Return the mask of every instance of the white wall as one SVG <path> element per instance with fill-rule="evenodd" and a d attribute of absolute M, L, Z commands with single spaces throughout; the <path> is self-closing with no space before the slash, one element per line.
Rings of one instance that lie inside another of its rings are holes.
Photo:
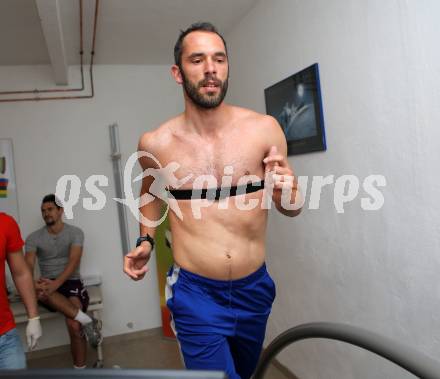
<path fill-rule="evenodd" d="M 85 233 L 85 246 L 81 269 L 82 274 L 101 273 L 103 280 L 103 330 L 105 336 L 114 335 L 161 326 L 157 283 L 154 257 L 151 262 L 152 270 L 146 279 L 136 283 L 128 279 L 122 272 L 122 253 L 116 204 L 112 199 L 115 195 L 110 149 L 108 125 L 114 122 L 118 122 L 123 165 L 130 154 L 136 151 L 138 138 L 143 132 L 158 126 L 163 121 L 182 110 L 181 90 L 169 76 L 169 66 L 97 66 L 95 72 L 95 83 L 96 95 L 94 99 L 57 101 L 7 103 L 0 104 L 0 138 L 13 138 L 19 202 L 20 222 L 24 237 L 42 225 L 39 208 L 43 195 L 54 191 L 57 180 L 64 174 L 77 174 L 84 185 L 86 178 L 93 174 L 103 174 L 109 178 L 109 187 L 104 189 L 107 199 L 106 207 L 100 211 L 85 211 L 80 204 L 74 208 L 74 218 L 71 223 L 81 227 Z M 3 67 L 0 71 L 1 90 L 52 87 L 50 71 L 44 67 Z M 39 348 L 68 344 L 68 338 L 62 319 L 58 321 L 43 321 L 44 335 Z M 130 239 L 133 245 L 138 235 L 137 223 L 129 213 Z M 82 186 L 81 197 L 89 196 Z"/>
<path fill-rule="evenodd" d="M 278 285 L 278 294 L 268 326 L 267 343 L 289 327 L 312 321 L 331 321 L 357 325 L 408 344 L 440 360 L 440 340 L 437 332 L 440 327 L 440 288 L 438 278 L 440 267 L 440 226 L 438 168 L 440 164 L 440 115 L 438 106 L 440 98 L 440 52 L 438 48 L 440 3 L 434 0 L 385 1 L 313 0 L 261 0 L 228 36 L 231 64 L 230 101 L 265 113 L 264 89 L 314 63 L 319 62 L 328 151 L 290 157 L 298 175 L 332 175 L 353 174 L 362 179 L 371 174 L 384 174 L 388 184 L 384 190 L 385 204 L 381 211 L 367 212 L 360 208 L 360 197 L 346 206 L 344 214 L 338 214 L 333 204 L 333 185 L 324 189 L 319 210 L 306 210 L 296 219 L 288 219 L 272 211 L 268 235 L 268 266 Z M 278 358 L 301 378 L 405 378 L 403 371 L 365 351 L 336 342 L 310 340 L 291 346 Z"/>

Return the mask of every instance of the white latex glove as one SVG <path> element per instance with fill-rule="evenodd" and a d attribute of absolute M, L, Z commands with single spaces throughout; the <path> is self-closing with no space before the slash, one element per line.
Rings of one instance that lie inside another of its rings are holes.
<path fill-rule="evenodd" d="M 35 347 L 39 338 L 42 336 L 42 330 L 39 317 L 34 317 L 36 318 L 29 319 L 28 322 L 26 329 L 26 334 L 27 342 L 29 349 L 29 350 L 33 350 Z"/>

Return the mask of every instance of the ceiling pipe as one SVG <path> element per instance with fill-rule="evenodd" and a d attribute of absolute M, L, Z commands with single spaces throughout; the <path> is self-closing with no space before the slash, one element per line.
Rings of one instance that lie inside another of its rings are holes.
<path fill-rule="evenodd" d="M 34 93 L 35 97 L 22 98 L 0 99 L 0 103 L 3 102 L 37 101 L 52 100 L 84 99 L 93 98 L 94 96 L 94 83 L 93 76 L 94 54 L 96 38 L 97 22 L 99 6 L 99 0 L 95 0 L 95 7 L 93 31 L 91 56 L 89 73 L 90 77 L 90 86 L 91 92 L 89 95 L 67 96 L 45 97 L 38 97 L 39 93 L 68 92 L 79 91 L 83 91 L 85 87 L 84 83 L 83 60 L 83 39 L 82 0 L 79 0 L 80 6 L 80 51 L 81 73 L 81 79 L 82 85 L 80 88 L 66 89 L 52 89 L 40 90 L 14 91 L 0 92 L 0 95 L 15 94 Z"/>
<path fill-rule="evenodd" d="M 58 89 L 60 88 L 52 89 L 45 89 L 41 90 L 37 89 L 30 90 L 12 91 L 0 91 L 0 95 L 24 94 L 29 93 L 34 93 L 36 96 L 40 93 L 64 92 L 83 91 L 85 87 L 84 84 L 83 58 L 83 10 L 82 12 L 83 6 L 83 0 L 79 0 L 80 32 L 80 60 L 81 82 L 81 88 L 76 88 Z"/>

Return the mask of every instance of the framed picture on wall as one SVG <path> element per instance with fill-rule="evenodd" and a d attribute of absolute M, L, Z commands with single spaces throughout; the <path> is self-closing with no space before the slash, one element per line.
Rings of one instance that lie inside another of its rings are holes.
<path fill-rule="evenodd" d="M 265 93 L 266 113 L 277 119 L 285 134 L 288 147 L 288 155 L 293 155 L 326 150 L 326 145 L 322 103 L 319 78 L 319 73 L 318 64 L 316 63 L 265 89 Z"/>
<path fill-rule="evenodd" d="M 0 211 L 4 212 L 15 218 L 15 220 L 19 221 L 17 192 L 14 165 L 13 145 L 11 139 L 6 139 L 0 138 Z"/>
<path fill-rule="evenodd" d="M 10 215 L 19 223 L 18 205 L 16 181 L 14 167 L 14 157 L 12 140 L 8 139 L 0 138 L 0 212 L 4 212 Z M 8 266 L 6 266 L 6 285 L 8 296 L 13 295 L 17 293 L 13 279 Z"/>

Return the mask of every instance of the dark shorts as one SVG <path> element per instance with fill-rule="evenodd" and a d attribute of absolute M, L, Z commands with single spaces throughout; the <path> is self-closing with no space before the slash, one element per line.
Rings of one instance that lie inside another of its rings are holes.
<path fill-rule="evenodd" d="M 61 294 L 67 298 L 73 297 L 77 297 L 80 301 L 82 306 L 82 311 L 86 313 L 89 303 L 89 297 L 88 293 L 80 279 L 73 280 L 66 280 L 56 291 Z M 40 305 L 52 312 L 57 312 L 51 306 L 40 301 L 39 302 Z"/>

